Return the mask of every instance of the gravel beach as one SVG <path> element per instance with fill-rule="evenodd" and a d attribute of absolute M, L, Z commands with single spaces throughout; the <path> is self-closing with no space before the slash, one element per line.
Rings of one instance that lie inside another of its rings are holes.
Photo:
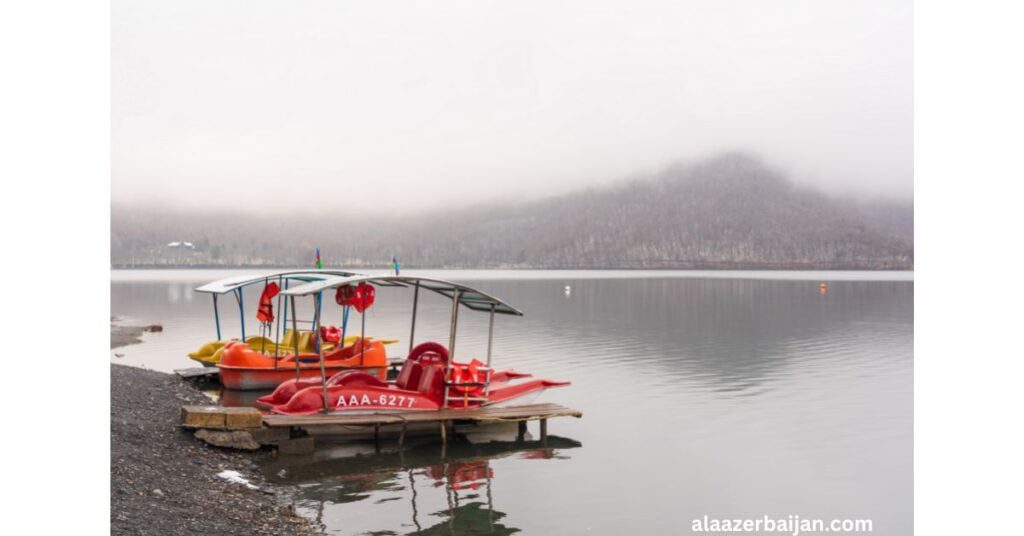
<path fill-rule="evenodd" d="M 289 505 L 289 489 L 273 487 L 261 480 L 255 468 L 255 457 L 274 455 L 268 452 L 240 453 L 207 446 L 179 427 L 180 407 L 187 404 L 209 404 L 209 400 L 196 390 L 173 375 L 136 368 L 111 364 L 111 534 L 234 534 L 250 536 L 254 534 L 319 534 L 320 530 L 312 523 L 294 513 Z M 258 489 L 217 477 L 224 470 L 236 471 Z"/>

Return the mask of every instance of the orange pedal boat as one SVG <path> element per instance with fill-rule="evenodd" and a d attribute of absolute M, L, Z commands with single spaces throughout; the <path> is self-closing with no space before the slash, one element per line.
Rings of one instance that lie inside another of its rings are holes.
<path fill-rule="evenodd" d="M 218 367 L 221 383 L 226 389 L 241 390 L 273 389 L 285 381 L 297 378 L 318 377 L 322 374 L 319 354 L 312 353 L 292 354 L 277 358 L 253 350 L 248 344 L 240 342 L 227 343 Z M 330 375 L 344 369 L 354 369 L 385 380 L 388 364 L 384 342 L 368 338 L 357 340 L 349 345 L 324 353 L 323 369 Z"/>
<path fill-rule="evenodd" d="M 290 270 L 259 275 L 245 275 L 220 280 L 198 287 L 195 291 L 212 294 L 217 340 L 189 356 L 207 366 L 218 366 L 221 385 L 230 390 L 270 390 L 287 380 L 335 373 L 342 369 L 353 369 L 384 380 L 388 364 L 384 345 L 397 341 L 375 339 L 365 336 L 365 315 L 361 313 L 362 329 L 359 337 L 346 337 L 345 328 L 350 307 L 362 313 L 373 304 L 373 292 L 368 286 L 353 290 L 338 304 L 343 306 L 344 316 L 342 327 L 323 325 L 321 315 L 321 299 L 317 297 L 312 321 L 300 321 L 314 325 L 309 331 L 299 329 L 295 299 L 285 300 L 280 291 L 295 283 L 304 284 L 357 275 L 345 270 Z M 238 306 L 241 330 L 241 340 L 223 340 L 217 298 L 223 295 L 233 295 Z M 259 298 L 256 316 L 259 321 L 259 335 L 246 336 L 246 314 L 243 289 L 260 283 L 265 287 Z M 275 297 L 282 316 L 275 316 Z"/>

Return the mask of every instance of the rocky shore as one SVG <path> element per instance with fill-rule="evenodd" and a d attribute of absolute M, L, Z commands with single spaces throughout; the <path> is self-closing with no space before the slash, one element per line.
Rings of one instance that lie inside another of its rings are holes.
<path fill-rule="evenodd" d="M 243 453 L 219 449 L 206 445 L 178 426 L 181 405 L 210 403 L 203 395 L 173 375 L 136 368 L 111 364 L 111 534 L 233 534 L 250 536 L 256 534 L 319 534 L 319 528 L 295 513 L 290 505 L 290 490 L 272 486 L 259 477 L 254 465 L 259 456 L 271 456 L 268 452 Z M 226 479 L 217 475 L 225 471 L 235 471 L 251 485 Z"/>

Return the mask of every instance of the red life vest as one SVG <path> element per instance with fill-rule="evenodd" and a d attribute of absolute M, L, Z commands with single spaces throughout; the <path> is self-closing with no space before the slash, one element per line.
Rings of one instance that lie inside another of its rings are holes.
<path fill-rule="evenodd" d="M 341 331 L 339 327 L 333 326 L 320 326 L 320 333 L 321 339 L 327 342 L 339 343 L 341 340 Z"/>
<path fill-rule="evenodd" d="M 354 295 L 355 289 L 349 285 L 345 285 L 337 288 L 336 295 L 335 294 L 336 303 L 341 306 L 347 306 L 351 305 L 352 298 Z"/>
<path fill-rule="evenodd" d="M 266 285 L 264 290 L 260 297 L 258 310 L 256 315 L 258 320 L 265 323 L 271 323 L 274 319 L 272 299 L 278 294 L 280 289 L 276 282 L 271 282 Z"/>
<path fill-rule="evenodd" d="M 360 283 L 356 286 L 351 305 L 360 313 L 371 307 L 375 300 L 375 287 L 366 283 Z"/>
<path fill-rule="evenodd" d="M 339 287 L 337 289 L 335 298 L 338 305 L 347 306 L 351 306 L 361 313 L 372 305 L 375 300 L 375 287 L 366 283 L 360 283 L 354 287 L 347 285 Z"/>
<path fill-rule="evenodd" d="M 483 383 L 486 378 L 486 372 L 478 369 L 483 363 L 474 358 L 468 365 L 454 364 L 450 370 L 452 383 L 456 384 Z M 470 396 L 481 396 L 484 390 L 482 385 L 451 385 L 452 390 Z"/>

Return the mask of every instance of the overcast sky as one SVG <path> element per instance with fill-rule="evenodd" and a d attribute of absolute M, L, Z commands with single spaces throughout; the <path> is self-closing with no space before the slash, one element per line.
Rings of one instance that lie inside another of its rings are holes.
<path fill-rule="evenodd" d="M 411 2 L 319 0 L 114 0 L 112 29 L 113 202 L 162 204 L 181 207 L 292 208 L 350 203 L 350 194 L 364 191 L 363 202 L 402 211 L 494 200 L 530 199 L 608 182 L 730 149 L 752 150 L 797 179 L 832 191 L 912 198 L 912 9 L 910 0 L 721 0 L 646 2 L 483 0 Z"/>

